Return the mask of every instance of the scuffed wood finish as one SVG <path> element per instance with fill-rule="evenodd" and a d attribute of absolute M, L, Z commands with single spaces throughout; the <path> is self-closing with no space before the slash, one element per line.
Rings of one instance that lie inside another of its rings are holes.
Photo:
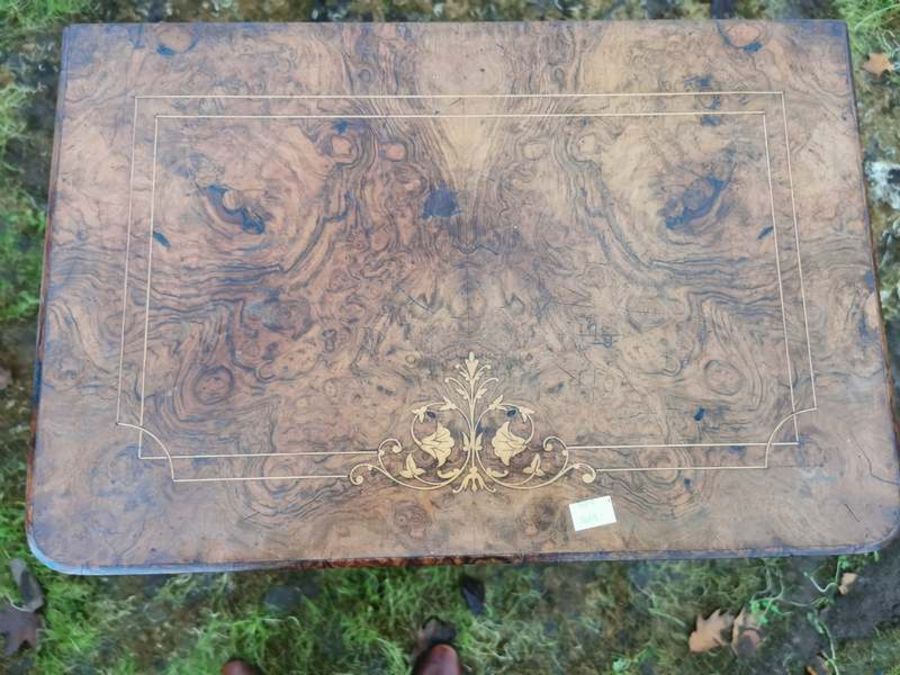
<path fill-rule="evenodd" d="M 29 536 L 37 553 L 54 567 L 83 573 L 280 565 L 768 554 L 868 550 L 892 536 L 898 521 L 898 466 L 864 198 L 845 30 L 839 23 L 80 26 L 66 31 L 37 377 L 36 441 L 29 480 Z M 604 494 L 612 497 L 617 523 L 575 532 L 567 505 Z"/>

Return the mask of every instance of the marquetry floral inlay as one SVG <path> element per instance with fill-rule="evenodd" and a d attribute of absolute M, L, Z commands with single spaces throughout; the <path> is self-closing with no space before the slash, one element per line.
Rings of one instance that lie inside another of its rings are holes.
<path fill-rule="evenodd" d="M 398 438 L 387 438 L 380 443 L 375 461 L 357 464 L 350 472 L 350 480 L 358 486 L 368 475 L 375 471 L 402 486 L 419 490 L 433 490 L 453 485 L 453 492 L 486 490 L 494 492 L 497 486 L 513 489 L 531 489 L 550 485 L 572 471 L 578 471 L 585 483 L 592 483 L 597 474 L 591 466 L 571 461 L 566 444 L 558 437 L 548 436 L 536 446 L 532 444 L 535 435 L 534 410 L 505 400 L 497 378 L 489 375 L 492 366 L 482 363 L 471 353 L 462 363 L 456 365 L 456 373 L 445 378 L 442 400 L 422 403 L 411 411 L 410 436 L 411 444 L 405 445 Z"/>

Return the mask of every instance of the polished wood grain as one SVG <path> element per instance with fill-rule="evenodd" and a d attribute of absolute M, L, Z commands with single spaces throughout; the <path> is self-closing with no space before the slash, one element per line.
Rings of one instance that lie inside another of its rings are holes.
<path fill-rule="evenodd" d="M 28 524 L 33 549 L 53 567 L 82 573 L 284 565 L 766 554 L 871 550 L 897 528 L 900 483 L 844 26 L 835 22 L 650 24 L 284 25 L 78 26 L 65 32 L 36 388 L 36 438 L 29 480 Z M 608 494 L 617 522 L 576 532 L 568 504 Z"/>

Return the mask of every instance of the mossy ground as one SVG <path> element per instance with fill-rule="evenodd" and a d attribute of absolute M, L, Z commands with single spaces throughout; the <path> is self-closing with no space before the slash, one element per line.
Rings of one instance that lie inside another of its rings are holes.
<path fill-rule="evenodd" d="M 38 292 L 60 28 L 70 21 L 237 20 L 429 20 L 709 18 L 711 5 L 693 0 L 515 0 L 445 2 L 437 0 L 0 0 L 0 380 L 10 380 L 0 391 L 0 596 L 16 602 L 18 594 L 6 567 L 10 557 L 25 558 L 46 590 L 45 626 L 39 647 L 0 661 L 0 673 L 215 673 L 224 659 L 237 654 L 258 662 L 269 673 L 406 673 L 420 625 L 432 615 L 455 625 L 464 662 L 474 673 L 654 673 L 801 672 L 819 651 L 831 673 L 900 673 L 900 628 L 888 622 L 863 640 L 835 641 L 841 627 L 829 624 L 837 597 L 835 580 L 846 570 L 870 571 L 900 557 L 900 544 L 877 556 L 814 559 L 508 566 L 421 569 L 296 571 L 163 577 L 83 578 L 63 576 L 42 567 L 28 552 L 23 530 L 25 458 L 29 438 L 31 345 Z M 844 17 L 851 27 L 857 64 L 872 50 L 899 57 L 900 5 L 894 0 L 773 0 L 738 0 L 733 7 L 737 16 L 775 18 Z M 900 162 L 900 77 L 892 75 L 877 81 L 856 69 L 866 161 Z M 702 655 L 689 655 L 686 641 L 696 615 L 720 608 L 736 612 L 745 605 L 765 619 L 767 639 L 756 657 L 739 659 L 725 649 Z M 880 271 L 890 334 L 900 334 L 893 320 L 900 315 L 900 221 L 900 214 L 881 203 L 872 203 L 873 228 L 882 244 L 883 264 Z M 486 609 L 480 616 L 470 613 L 458 588 L 463 574 L 483 579 L 487 588 Z"/>

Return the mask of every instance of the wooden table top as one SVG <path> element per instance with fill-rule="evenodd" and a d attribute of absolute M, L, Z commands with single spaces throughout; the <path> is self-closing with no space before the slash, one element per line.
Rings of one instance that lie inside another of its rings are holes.
<path fill-rule="evenodd" d="M 845 27 L 835 22 L 77 26 L 65 31 L 37 374 L 36 438 L 29 479 L 28 530 L 35 552 L 56 569 L 84 573 L 246 568 L 279 565 L 665 557 L 862 551 L 880 545 L 897 529 L 900 483 Z"/>

